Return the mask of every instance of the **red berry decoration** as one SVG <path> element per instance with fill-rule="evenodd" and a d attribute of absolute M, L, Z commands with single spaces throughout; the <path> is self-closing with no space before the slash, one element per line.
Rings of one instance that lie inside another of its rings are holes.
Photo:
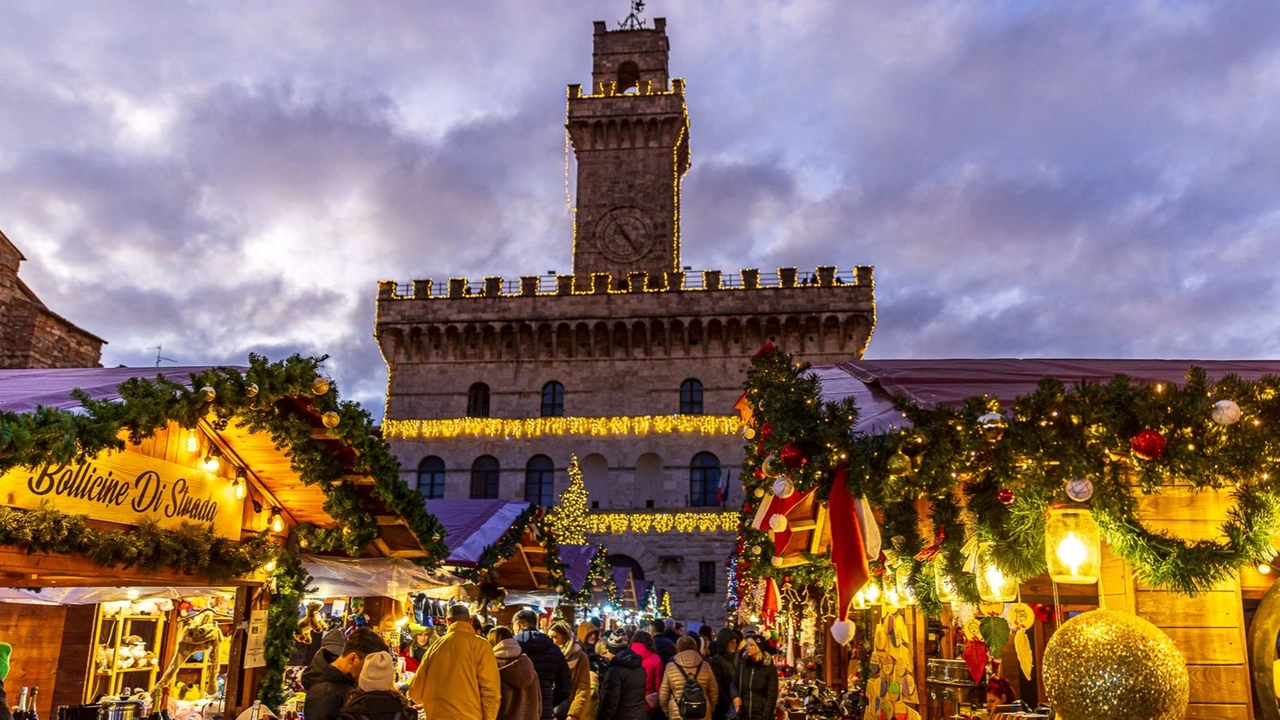
<path fill-rule="evenodd" d="M 1131 448 L 1134 455 L 1143 460 L 1154 460 L 1163 456 L 1166 449 L 1166 439 L 1158 432 L 1151 429 L 1144 429 L 1131 439 Z"/>
<path fill-rule="evenodd" d="M 998 494 L 998 501 L 1007 506 L 1015 503 L 1016 497 L 1013 492 L 1007 489 L 1001 489 Z"/>
<path fill-rule="evenodd" d="M 802 468 L 809 460 L 809 455 L 807 451 L 797 443 L 789 443 L 784 445 L 779 454 L 783 464 L 787 469 L 794 470 Z"/>

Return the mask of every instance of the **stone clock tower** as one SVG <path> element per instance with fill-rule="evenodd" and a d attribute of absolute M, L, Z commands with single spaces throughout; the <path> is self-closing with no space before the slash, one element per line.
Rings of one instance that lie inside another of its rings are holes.
<path fill-rule="evenodd" d="M 670 593 L 673 610 L 682 619 L 723 624 L 726 584 L 725 565 L 734 549 L 743 491 L 737 477 L 745 447 L 734 409 L 754 353 L 767 341 L 817 365 L 861 358 L 875 324 L 873 269 L 865 266 L 684 271 L 680 261 L 680 180 L 689 167 L 689 131 L 683 81 L 669 77 L 667 23 L 656 17 L 649 28 L 633 22 L 613 30 L 595 22 L 592 85 L 569 85 L 567 128 L 578 164 L 573 266 L 570 274 L 466 277 L 380 282 L 375 333 L 390 373 L 384 431 L 408 481 L 429 498 L 505 499 L 551 506 L 569 484 L 567 465 L 577 455 L 589 494 L 590 516 L 608 530 L 587 537 L 608 547 L 611 561 L 632 568 L 633 577 Z M 727 473 L 728 498 L 718 492 Z M 718 238 L 687 238 L 691 242 L 724 241 Z"/>
<path fill-rule="evenodd" d="M 669 84 L 668 61 L 669 46 L 664 19 L 658 17 L 651 28 L 609 33 L 604 22 L 595 22 L 592 85 L 586 93 L 581 85 L 569 85 L 567 126 L 578 165 L 574 258 L 575 289 L 590 292 L 595 274 L 607 274 L 614 290 L 628 287 L 630 273 L 645 272 L 653 289 L 659 288 L 666 272 L 680 270 L 680 182 L 689 165 L 689 139 L 683 80 L 677 79 Z"/>

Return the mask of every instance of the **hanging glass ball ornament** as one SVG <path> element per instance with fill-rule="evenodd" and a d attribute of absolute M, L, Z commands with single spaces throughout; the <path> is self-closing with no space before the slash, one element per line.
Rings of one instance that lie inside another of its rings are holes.
<path fill-rule="evenodd" d="M 912 464 L 910 458 L 900 450 L 889 457 L 886 464 L 886 468 L 889 474 L 894 477 L 901 477 L 910 473 L 912 469 Z"/>
<path fill-rule="evenodd" d="M 258 386 L 254 383 L 250 383 L 245 386 L 245 393 L 247 397 L 252 398 L 256 397 L 259 392 Z"/>
<path fill-rule="evenodd" d="M 785 477 L 781 477 L 773 482 L 773 492 L 775 496 L 785 499 L 789 497 L 795 492 L 795 488 L 791 480 Z"/>
<path fill-rule="evenodd" d="M 782 460 L 776 455 L 770 455 L 763 460 L 762 468 L 765 475 L 770 478 L 777 478 L 783 475 L 787 469 Z"/>
<path fill-rule="evenodd" d="M 207 403 L 213 401 L 216 397 L 216 392 L 214 388 L 210 386 L 203 386 L 200 390 L 202 400 Z"/>
<path fill-rule="evenodd" d="M 1087 501 L 1093 496 L 1094 490 L 1093 484 L 1088 478 L 1079 478 L 1069 481 L 1066 485 L 1066 493 L 1069 498 L 1077 502 L 1083 502 Z"/>
<path fill-rule="evenodd" d="M 1131 439 L 1131 448 L 1134 455 L 1140 459 L 1149 461 L 1161 458 L 1165 454 L 1166 446 L 1166 440 L 1159 432 L 1151 429 L 1144 429 Z"/>
<path fill-rule="evenodd" d="M 330 381 L 322 377 L 318 377 L 313 381 L 312 388 L 312 393 L 317 396 L 325 395 L 330 389 Z"/>
<path fill-rule="evenodd" d="M 322 422 L 325 427 L 331 429 L 337 427 L 340 423 L 340 418 L 339 414 L 333 411 L 328 411 L 322 414 Z"/>
<path fill-rule="evenodd" d="M 1238 404 L 1231 400 L 1219 400 L 1214 405 L 1212 411 L 1212 419 L 1217 423 L 1221 425 L 1228 426 L 1238 422 L 1241 417 L 1241 410 Z"/>
<path fill-rule="evenodd" d="M 980 416 L 977 421 L 985 439 L 989 442 L 996 442 L 1002 439 L 1008 424 L 1006 419 L 1001 413 L 990 412 Z"/>

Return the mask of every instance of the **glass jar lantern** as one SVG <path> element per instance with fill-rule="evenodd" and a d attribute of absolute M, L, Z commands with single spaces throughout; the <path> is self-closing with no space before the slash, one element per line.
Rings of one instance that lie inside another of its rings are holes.
<path fill-rule="evenodd" d="M 1006 575 L 995 561 L 991 546 L 987 545 L 979 549 L 977 557 L 975 579 L 979 595 L 982 600 L 988 602 L 1011 602 L 1016 600 L 1017 596 L 1018 586 L 1014 579 Z"/>
<path fill-rule="evenodd" d="M 1045 542 L 1047 567 L 1052 580 L 1064 584 L 1093 584 L 1097 582 L 1100 574 L 1100 531 L 1088 508 L 1054 507 L 1047 513 Z"/>
<path fill-rule="evenodd" d="M 946 563 L 939 555 L 934 563 L 935 586 L 937 595 L 940 602 L 953 602 L 959 599 L 959 593 L 957 588 L 949 573 L 949 569 Z"/>

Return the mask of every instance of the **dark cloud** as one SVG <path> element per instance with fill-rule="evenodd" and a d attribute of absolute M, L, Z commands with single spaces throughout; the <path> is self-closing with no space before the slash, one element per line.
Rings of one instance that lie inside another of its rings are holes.
<path fill-rule="evenodd" d="M 876 265 L 879 323 L 868 354 L 877 357 L 980 356 L 1260 357 L 1280 355 L 1274 249 L 1280 245 L 1280 17 L 1264 4 L 1241 2 L 866 2 L 654 2 L 649 14 L 668 16 L 673 75 L 688 77 L 694 160 L 684 193 L 684 264 L 721 269 Z M 0 13 L 0 226 L 30 258 L 22 276 L 55 310 L 110 340 L 104 363 L 150 364 L 157 344 L 182 363 L 243 362 L 247 352 L 326 354 L 345 392 L 380 413 L 386 372 L 371 334 L 376 280 L 524 274 L 570 268 L 571 221 L 564 194 L 563 87 L 589 76 L 592 20 L 621 18 L 625 2 L 351 3 L 288 0 L 270 4 L 9 4 Z"/>

